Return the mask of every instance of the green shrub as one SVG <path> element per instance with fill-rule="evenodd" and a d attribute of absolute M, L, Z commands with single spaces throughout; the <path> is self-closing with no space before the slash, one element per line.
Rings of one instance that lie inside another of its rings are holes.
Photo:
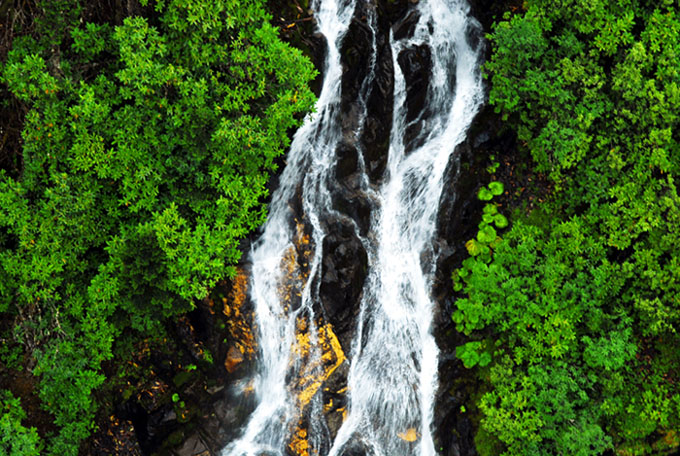
<path fill-rule="evenodd" d="M 218 280 L 234 273 L 234 265 L 240 256 L 239 242 L 265 220 L 266 184 L 278 157 L 289 144 L 288 133 L 313 106 L 314 97 L 307 85 L 316 73 L 308 60 L 278 39 L 260 0 L 141 1 L 143 16 L 125 17 L 121 24 L 88 22 L 84 12 L 95 6 L 65 0 L 43 2 L 35 31 L 17 38 L 1 70 L 2 81 L 26 108 L 21 176 L 0 175 L 0 312 L 21 316 L 16 332 L 37 362 L 35 373 L 41 376 L 40 397 L 61 431 L 48 442 L 47 454 L 76 455 L 79 443 L 91 433 L 96 406 L 91 393 L 105 381 L 100 362 L 112 358 L 117 340 L 162 332 L 165 320 L 193 308 L 192 300 L 204 298 Z"/>
<path fill-rule="evenodd" d="M 26 412 L 21 408 L 20 400 L 16 398 L 8 390 L 0 390 L 0 453 L 7 456 L 39 456 L 42 449 L 42 443 L 35 428 L 27 428 L 22 425 L 21 421 L 26 418 Z"/>
<path fill-rule="evenodd" d="M 485 69 L 491 82 L 490 101 L 516 131 L 535 161 L 534 171 L 548 174 L 555 192 L 532 213 L 518 213 L 509 229 L 487 255 L 480 244 L 492 236 L 481 233 L 468 249 L 472 257 L 465 260 L 454 281 L 454 287 L 465 292 L 452 316 L 459 329 L 475 338 L 493 335 L 499 348 L 483 380 L 491 390 L 479 402 L 484 430 L 504 443 L 504 455 L 553 454 L 597 455 L 612 447 L 622 454 L 652 454 L 672 439 L 669 434 L 680 427 L 680 391 L 675 380 L 680 361 L 678 328 L 680 324 L 680 204 L 675 177 L 680 170 L 679 116 L 680 100 L 680 20 L 677 2 L 573 0 L 556 5 L 546 0 L 526 2 L 524 9 L 496 24 L 490 37 L 493 50 Z M 483 224 L 495 221 L 491 208 L 484 211 Z M 491 187 L 478 196 L 491 200 Z M 499 218 L 496 229 L 507 223 Z"/>

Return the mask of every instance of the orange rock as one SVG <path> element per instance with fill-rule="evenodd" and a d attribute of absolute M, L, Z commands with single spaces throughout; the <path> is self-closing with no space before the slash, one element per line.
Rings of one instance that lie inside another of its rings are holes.
<path fill-rule="evenodd" d="M 399 438 L 408 442 L 414 442 L 418 439 L 420 435 L 417 432 L 415 428 L 408 428 L 406 432 L 397 434 Z"/>
<path fill-rule="evenodd" d="M 225 363 L 225 368 L 229 373 L 233 373 L 237 369 L 239 364 L 244 361 L 244 356 L 238 348 L 233 346 L 229 348 L 229 349 Z"/>
<path fill-rule="evenodd" d="M 300 456 L 309 456 L 310 445 L 307 439 L 307 430 L 301 427 L 298 427 L 297 432 L 294 432 L 289 447 L 293 454 Z"/>

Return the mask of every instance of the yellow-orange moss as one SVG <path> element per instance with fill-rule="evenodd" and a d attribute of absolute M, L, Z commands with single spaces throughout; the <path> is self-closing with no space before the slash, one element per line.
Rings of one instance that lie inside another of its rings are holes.
<path fill-rule="evenodd" d="M 294 434 L 289 445 L 290 450 L 295 454 L 299 456 L 309 456 L 310 452 L 310 446 L 307 437 L 307 430 L 299 424 Z"/>
<path fill-rule="evenodd" d="M 308 404 L 323 384 L 331 375 L 346 359 L 338 339 L 329 323 L 320 326 L 317 331 L 318 337 L 316 341 L 321 353 L 320 359 L 315 359 L 311 356 L 313 351 L 308 324 L 304 318 L 299 318 L 297 326 L 298 331 L 292 352 L 296 358 L 292 359 L 291 364 L 297 360 L 302 360 L 302 366 L 299 371 L 300 375 L 293 387 L 297 393 L 298 405 L 301 410 Z"/>
<path fill-rule="evenodd" d="M 242 268 L 238 268 L 236 277 L 233 280 L 233 284 L 229 298 L 223 298 L 224 309 L 223 312 L 228 318 L 228 328 L 230 343 L 231 344 L 230 351 L 232 362 L 238 358 L 232 349 L 238 350 L 243 357 L 240 359 L 251 359 L 255 353 L 255 339 L 253 333 L 253 317 L 252 312 L 244 313 L 243 308 L 247 298 L 248 278 L 245 272 Z M 235 369 L 233 362 L 231 367 Z"/>
<path fill-rule="evenodd" d="M 285 315 L 292 309 L 298 308 L 301 303 L 302 297 L 302 291 L 306 285 L 309 275 L 309 258 L 312 254 L 310 238 L 304 231 L 304 225 L 297 221 L 296 228 L 296 234 L 294 238 L 293 243 L 285 252 L 281 260 L 280 266 L 283 273 L 278 285 L 278 292 L 282 313 Z"/>

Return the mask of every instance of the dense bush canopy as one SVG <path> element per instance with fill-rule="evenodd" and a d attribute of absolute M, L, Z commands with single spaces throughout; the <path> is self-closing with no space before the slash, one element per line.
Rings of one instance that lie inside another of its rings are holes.
<path fill-rule="evenodd" d="M 680 9 L 677 1 L 605 0 L 525 1 L 525 9 L 496 24 L 491 36 L 492 56 L 486 67 L 490 82 L 490 100 L 518 134 L 519 139 L 534 159 L 535 171 L 548 174 L 554 188 L 549 200 L 533 212 L 517 211 L 511 227 L 493 247 L 491 255 L 466 260 L 460 283 L 466 294 L 453 316 L 459 329 L 484 343 L 480 349 L 493 354 L 493 361 L 479 372 L 489 389 L 480 399 L 483 433 L 499 440 L 501 445 L 483 445 L 509 455 L 596 455 L 614 447 L 619 454 L 653 454 L 679 445 L 680 418 L 680 206 L 676 178 L 680 172 Z"/>
<path fill-rule="evenodd" d="M 289 130 L 298 124 L 315 100 L 307 85 L 315 72 L 307 58 L 278 39 L 260 0 L 143 0 L 121 20 L 91 21 L 87 18 L 98 5 L 75 0 L 41 1 L 33 29 L 19 30 L 2 70 L 2 81 L 25 110 L 20 168 L 0 170 L 0 311 L 4 321 L 16 321 L 12 335 L 20 340 L 27 356 L 36 358 L 33 374 L 41 375 L 40 398 L 60 431 L 47 442 L 45 454 L 76 455 L 79 442 L 90 433 L 96 406 L 91 392 L 105 381 L 100 365 L 110 359 L 120 338 L 160 331 L 164 319 L 189 310 L 193 299 L 205 297 L 217 280 L 233 274 L 240 240 L 264 221 L 265 184 L 275 167 L 274 159 L 287 147 Z M 3 433 L 15 420 L 0 429 Z"/>

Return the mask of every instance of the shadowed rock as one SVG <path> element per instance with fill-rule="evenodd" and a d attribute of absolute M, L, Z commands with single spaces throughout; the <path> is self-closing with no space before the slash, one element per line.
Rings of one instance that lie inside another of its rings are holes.
<path fill-rule="evenodd" d="M 321 278 L 319 293 L 324 313 L 325 320 L 332 324 L 343 348 L 350 347 L 355 317 L 367 272 L 367 255 L 360 241 L 349 224 L 338 220 L 329 224 L 329 233 L 323 241 L 323 254 Z"/>
<path fill-rule="evenodd" d="M 416 10 L 411 10 L 406 13 L 403 18 L 401 18 L 392 26 L 393 36 L 394 40 L 400 40 L 406 38 L 411 38 L 413 35 L 418 22 L 420 18 L 420 13 Z"/>
<path fill-rule="evenodd" d="M 344 37 L 341 49 L 341 61 L 343 72 L 341 83 L 341 108 L 343 133 L 349 135 L 358 130 L 359 126 L 361 107 L 359 97 L 362 87 L 368 75 L 367 71 L 370 67 L 370 61 L 372 52 L 373 32 L 370 27 L 365 21 L 366 16 L 363 12 L 361 6 L 357 5 L 354 16 Z"/>
<path fill-rule="evenodd" d="M 358 437 L 357 438 L 353 438 L 347 443 L 345 445 L 341 452 L 341 456 L 373 456 L 375 452 Z"/>
<path fill-rule="evenodd" d="M 403 73 L 406 86 L 406 96 L 407 112 L 406 121 L 409 122 L 420 116 L 423 111 L 431 74 L 432 62 L 431 51 L 428 45 L 425 44 L 405 49 L 397 56 L 397 61 Z"/>
<path fill-rule="evenodd" d="M 362 177 L 359 171 L 358 160 L 358 150 L 353 146 L 345 143 L 341 143 L 336 150 L 337 158 L 335 173 L 336 180 L 328 183 L 331 193 L 333 209 L 353 219 L 359 228 L 360 234 L 365 235 L 369 230 L 371 212 L 373 204 L 368 196 L 365 192 L 362 186 Z"/>

